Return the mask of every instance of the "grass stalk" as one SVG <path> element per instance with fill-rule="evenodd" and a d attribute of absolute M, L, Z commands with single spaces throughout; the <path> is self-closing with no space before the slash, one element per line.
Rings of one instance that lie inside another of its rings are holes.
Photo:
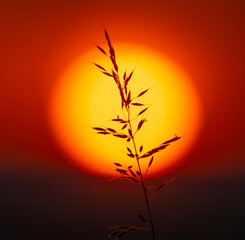
<path fill-rule="evenodd" d="M 106 127 L 92 127 L 98 134 L 105 135 L 109 135 L 126 140 L 128 144 L 132 143 L 133 146 L 132 151 L 129 145 L 127 147 L 127 154 L 130 158 L 135 159 L 137 163 L 138 171 L 134 171 L 133 166 L 124 166 L 118 162 L 114 163 L 116 170 L 119 174 L 118 179 L 130 180 L 141 185 L 144 193 L 144 198 L 148 214 L 148 227 L 128 226 L 122 225 L 111 227 L 113 231 L 107 235 L 110 238 L 114 238 L 114 240 L 119 240 L 125 233 L 136 230 L 151 231 L 152 235 L 152 240 L 156 240 L 154 225 L 149 200 L 161 189 L 168 183 L 175 178 L 171 179 L 162 183 L 156 187 L 151 186 L 147 187 L 145 183 L 144 176 L 140 162 L 143 158 L 145 160 L 150 158 L 145 175 L 150 168 L 153 162 L 155 154 L 165 149 L 173 142 L 177 141 L 181 137 L 174 137 L 162 143 L 158 146 L 142 154 L 143 149 L 143 145 L 140 146 L 139 150 L 135 140 L 135 136 L 141 129 L 143 125 L 147 120 L 143 117 L 145 113 L 149 108 L 149 106 L 141 109 L 135 117 L 131 119 L 131 107 L 138 108 L 144 107 L 146 105 L 137 100 L 148 92 L 149 88 L 139 93 L 137 96 L 133 97 L 128 84 L 132 77 L 134 70 L 129 74 L 125 71 L 122 78 L 119 75 L 119 68 L 117 64 L 115 52 L 106 29 L 105 31 L 105 35 L 108 45 L 109 53 L 99 46 L 96 48 L 110 59 L 112 66 L 111 70 L 107 70 L 102 66 L 95 63 L 94 64 L 102 73 L 114 80 L 118 88 L 121 99 L 121 107 L 124 117 L 120 118 L 118 114 L 116 118 L 112 119 L 113 122 L 117 122 L 119 124 L 120 130 Z M 133 129 L 131 122 L 133 120 L 137 121 L 139 117 L 142 119 L 138 121 L 137 129 Z M 137 214 L 141 221 L 145 224 L 147 223 L 146 219 L 141 214 Z M 125 117 L 125 109 L 127 113 Z"/>

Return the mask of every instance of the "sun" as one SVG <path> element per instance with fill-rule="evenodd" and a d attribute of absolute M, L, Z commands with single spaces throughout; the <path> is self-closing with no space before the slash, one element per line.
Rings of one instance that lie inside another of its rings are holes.
<path fill-rule="evenodd" d="M 97 134 L 91 127 L 112 127 L 119 130 L 118 123 L 112 123 L 111 119 L 122 113 L 120 96 L 116 85 L 114 81 L 101 73 L 91 62 L 96 62 L 103 66 L 109 66 L 109 60 L 95 48 L 85 53 L 70 64 L 61 76 L 52 93 L 50 104 L 50 119 L 51 127 L 55 137 L 62 148 L 69 154 L 72 164 L 77 166 L 81 170 L 90 174 L 102 177 L 112 177 L 116 175 L 114 162 L 119 162 L 127 166 L 136 164 L 132 158 L 127 157 L 125 148 L 128 144 L 125 140 Z M 199 98 L 190 79 L 181 68 L 165 57 L 147 48 L 129 44 L 117 44 L 115 47 L 117 60 L 119 67 L 119 72 L 122 76 L 124 71 L 131 72 L 134 68 L 134 73 L 130 85 L 133 97 L 147 88 L 151 88 L 140 100 L 151 107 L 145 115 L 147 121 L 142 129 L 136 136 L 137 146 L 143 145 L 145 151 L 152 149 L 164 141 L 177 135 L 183 137 L 178 142 L 174 143 L 156 156 L 147 177 L 159 177 L 167 169 L 179 161 L 191 147 L 197 138 L 201 125 L 201 106 Z M 140 159 L 143 173 L 148 164 L 147 160 Z M 140 110 L 134 108 L 132 115 Z"/>

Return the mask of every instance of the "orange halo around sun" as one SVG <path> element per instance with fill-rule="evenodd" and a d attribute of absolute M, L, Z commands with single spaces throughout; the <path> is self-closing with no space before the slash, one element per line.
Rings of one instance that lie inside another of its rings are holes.
<path fill-rule="evenodd" d="M 126 166 L 132 165 L 137 167 L 136 162 L 126 155 L 126 145 L 130 145 L 125 140 L 97 134 L 90 127 L 109 127 L 120 129 L 119 124 L 109 121 L 118 115 L 122 116 L 120 98 L 116 84 L 111 78 L 102 74 L 90 61 L 95 62 L 105 67 L 110 67 L 109 60 L 96 49 L 86 53 L 70 64 L 61 77 L 52 94 L 50 112 L 52 129 L 60 145 L 70 156 L 74 164 L 84 171 L 93 175 L 104 177 L 112 177 L 116 175 L 114 162 L 118 162 Z M 188 76 L 175 64 L 168 59 L 148 49 L 128 44 L 115 45 L 116 54 L 121 76 L 126 69 L 128 73 L 135 69 L 130 85 L 133 96 L 150 87 L 150 91 L 139 100 L 151 106 L 145 116 L 148 120 L 136 136 L 137 146 L 144 145 L 144 151 L 152 149 L 164 141 L 172 138 L 176 134 L 183 137 L 160 153 L 157 153 L 147 177 L 159 177 L 163 171 L 172 166 L 190 149 L 197 137 L 201 124 L 201 111 L 199 98 Z M 148 159 L 141 159 L 143 173 L 149 163 Z M 131 115 L 137 114 L 141 108 L 135 107 Z"/>

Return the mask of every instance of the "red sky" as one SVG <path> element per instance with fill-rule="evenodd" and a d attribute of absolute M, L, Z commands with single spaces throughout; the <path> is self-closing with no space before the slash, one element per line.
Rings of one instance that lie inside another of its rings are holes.
<path fill-rule="evenodd" d="M 244 25 L 244 7 L 242 1 L 189 1 L 111 1 L 16 1 L 1 3 L 0 13 L 1 35 L 0 43 L 1 53 L 1 104 L 1 141 L 0 150 L 3 157 L 1 171 L 20 171 L 24 169 L 68 167 L 63 152 L 58 149 L 50 130 L 47 115 L 48 100 L 52 90 L 62 71 L 71 61 L 88 49 L 94 47 L 91 39 L 97 43 L 104 43 L 103 24 L 107 27 L 113 41 L 130 42 L 149 47 L 167 56 L 176 62 L 191 76 L 201 98 L 204 111 L 204 127 L 194 149 L 186 158 L 191 173 L 207 170 L 211 172 L 216 171 L 240 172 L 244 164 L 244 113 L 243 103 L 244 81 L 244 44 L 245 40 Z"/>

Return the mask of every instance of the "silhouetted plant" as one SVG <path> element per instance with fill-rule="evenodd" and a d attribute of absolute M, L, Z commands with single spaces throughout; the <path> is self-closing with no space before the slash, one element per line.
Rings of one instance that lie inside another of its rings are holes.
<path fill-rule="evenodd" d="M 142 144 L 139 148 L 136 143 L 135 136 L 141 129 L 147 120 L 144 116 L 144 113 L 150 108 L 138 100 L 149 91 L 149 88 L 141 92 L 134 97 L 133 96 L 132 91 L 129 87 L 129 83 L 133 76 L 134 70 L 129 74 L 125 71 L 122 77 L 119 76 L 119 68 L 116 59 L 115 51 L 113 47 L 106 29 L 105 30 L 105 35 L 108 45 L 109 53 L 99 46 L 96 47 L 108 58 L 112 64 L 112 68 L 108 70 L 104 67 L 96 63 L 93 64 L 104 74 L 113 80 L 114 80 L 118 88 L 121 99 L 121 106 L 123 114 L 123 118 L 118 116 L 110 121 L 117 122 L 120 130 L 116 130 L 108 127 L 93 127 L 97 134 L 115 136 L 113 137 L 124 139 L 127 143 L 127 155 L 131 158 L 136 160 L 138 169 L 133 169 L 133 166 L 124 166 L 118 162 L 113 163 L 116 167 L 115 171 L 119 173 L 118 179 L 123 179 L 130 180 L 141 185 L 143 191 L 148 214 L 148 221 L 140 214 L 138 214 L 139 219 L 145 224 L 149 223 L 149 227 L 143 227 L 119 225 L 120 226 L 111 227 L 112 231 L 107 237 L 117 240 L 127 232 L 139 230 L 150 230 L 152 233 L 152 239 L 155 240 L 155 232 L 149 201 L 152 197 L 164 187 L 167 183 L 171 182 L 174 178 L 162 183 L 157 186 L 147 186 L 145 183 L 144 177 L 149 170 L 153 163 L 155 154 L 167 148 L 171 143 L 181 139 L 176 135 L 171 139 L 163 142 L 156 147 L 145 152 L 144 153 Z M 131 107 L 142 108 L 138 113 L 134 119 L 138 121 L 137 128 L 133 129 L 131 122 L 132 121 L 131 114 Z M 145 173 L 142 172 L 140 161 L 149 158 L 148 166 Z"/>

